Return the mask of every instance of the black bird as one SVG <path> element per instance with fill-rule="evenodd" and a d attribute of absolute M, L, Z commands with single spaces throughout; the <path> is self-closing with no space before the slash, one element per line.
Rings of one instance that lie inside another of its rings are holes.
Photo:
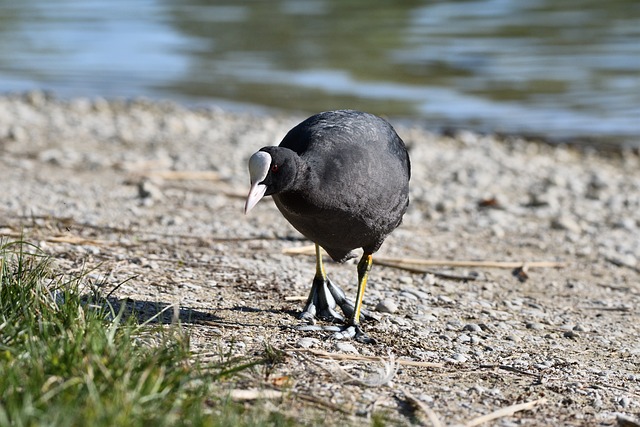
<path fill-rule="evenodd" d="M 346 327 L 340 336 L 354 337 L 360 342 L 374 342 L 359 328 L 362 303 L 373 254 L 378 250 L 386 237 L 400 224 L 409 202 L 410 160 L 404 143 L 388 122 L 372 114 L 351 110 L 339 110 L 316 114 L 291 129 L 279 145 L 262 148 L 249 159 L 251 187 L 245 206 L 245 213 L 249 212 L 264 195 L 272 195 L 277 207 L 286 219 L 301 233 L 316 244 L 316 271 L 311 290 L 301 318 L 313 323 L 315 317 L 333 321 L 345 321 L 344 317 L 335 310 L 337 304 L 348 319 Z M 353 257 L 352 250 L 362 248 L 364 252 L 358 264 L 358 287 L 355 304 L 346 300 L 344 292 L 328 279 L 323 266 L 320 246 L 335 260 L 341 262 Z"/>

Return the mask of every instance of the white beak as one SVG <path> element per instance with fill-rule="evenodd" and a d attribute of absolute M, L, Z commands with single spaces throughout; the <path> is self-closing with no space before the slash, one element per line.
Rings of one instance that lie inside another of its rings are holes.
<path fill-rule="evenodd" d="M 267 189 L 266 185 L 256 183 L 250 187 L 250 191 L 246 200 L 245 204 L 244 213 L 247 214 L 259 201 L 264 195 Z"/>
<path fill-rule="evenodd" d="M 271 156 L 267 153 L 259 150 L 250 157 L 248 166 L 250 175 L 251 187 L 245 203 L 244 211 L 246 215 L 260 200 L 264 195 L 267 189 L 266 185 L 262 184 L 262 181 L 267 177 L 272 161 Z"/>

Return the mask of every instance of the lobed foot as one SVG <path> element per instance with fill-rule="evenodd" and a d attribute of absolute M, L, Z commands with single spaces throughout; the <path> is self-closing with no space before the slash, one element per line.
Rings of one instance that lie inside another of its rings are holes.
<path fill-rule="evenodd" d="M 334 333 L 333 336 L 336 339 L 354 339 L 359 342 L 367 344 L 376 344 L 376 340 L 370 337 L 363 332 L 359 325 L 347 325 L 340 331 Z"/>
<path fill-rule="evenodd" d="M 309 324 L 315 324 L 315 319 L 320 319 L 326 321 L 337 323 L 342 323 L 353 316 L 354 310 L 354 304 L 346 298 L 344 291 L 339 287 L 332 283 L 329 278 L 316 277 L 313 282 L 311 290 L 305 306 L 299 318 Z M 373 320 L 378 321 L 380 319 L 367 310 L 362 309 L 361 312 L 361 320 Z M 338 306 L 344 315 L 340 314 L 337 310 Z"/>
<path fill-rule="evenodd" d="M 313 282 L 311 290 L 305 306 L 299 318 L 313 325 L 316 318 L 332 322 L 344 322 L 345 317 L 335 310 L 339 307 L 344 311 L 343 306 L 346 301 L 344 293 L 340 288 L 336 286 L 328 279 L 324 279 L 320 277 L 316 277 Z"/>

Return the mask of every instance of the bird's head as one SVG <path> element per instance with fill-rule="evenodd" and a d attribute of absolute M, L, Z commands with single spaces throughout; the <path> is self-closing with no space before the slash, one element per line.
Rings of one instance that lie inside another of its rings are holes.
<path fill-rule="evenodd" d="M 295 184 L 299 162 L 299 158 L 297 154 L 291 150 L 286 148 L 272 146 L 263 148 L 250 157 L 248 164 L 251 186 L 245 204 L 244 212 L 247 213 L 257 204 L 262 197 L 278 193 L 293 188 Z"/>

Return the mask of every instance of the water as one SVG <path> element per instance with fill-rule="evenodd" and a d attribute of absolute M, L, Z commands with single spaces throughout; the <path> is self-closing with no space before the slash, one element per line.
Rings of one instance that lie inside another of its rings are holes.
<path fill-rule="evenodd" d="M 388 116 L 417 119 L 434 128 L 451 127 L 477 130 L 535 134 L 558 140 L 593 140 L 619 145 L 640 145 L 640 3 L 636 0 L 527 0 L 406 1 L 354 0 L 213 1 L 197 0 L 59 0 L 54 2 L 43 0 L 0 1 L 0 92 L 48 89 L 63 96 L 85 96 L 169 98 L 188 103 L 218 104 L 235 108 L 267 107 L 300 113 L 339 108 L 357 108 Z"/>

